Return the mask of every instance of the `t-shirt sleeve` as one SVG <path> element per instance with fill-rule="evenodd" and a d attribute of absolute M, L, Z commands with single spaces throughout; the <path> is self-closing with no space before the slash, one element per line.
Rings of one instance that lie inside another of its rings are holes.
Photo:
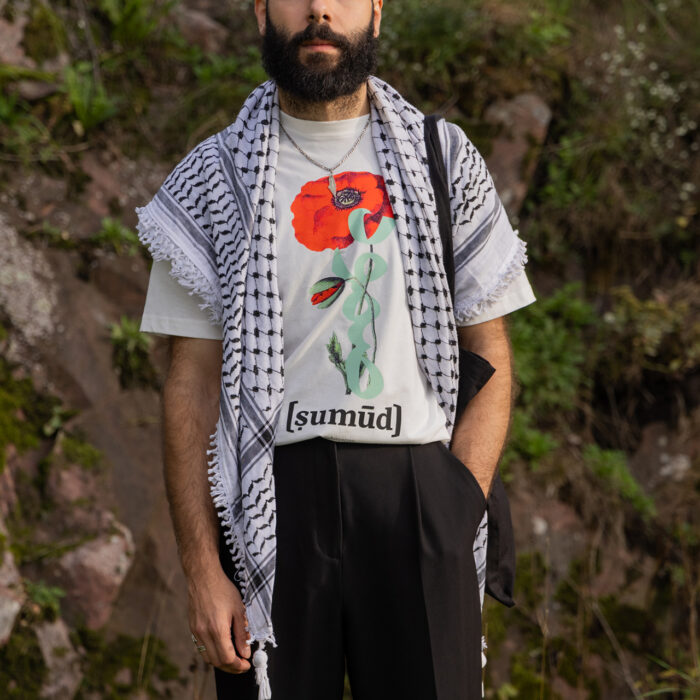
<path fill-rule="evenodd" d="M 167 261 L 154 261 L 150 275 L 148 289 L 140 329 L 141 331 L 161 335 L 169 335 L 218 340 L 222 339 L 222 330 L 221 325 L 213 322 L 205 310 L 201 309 L 197 297 L 188 293 L 171 275 L 171 263 Z"/>
<path fill-rule="evenodd" d="M 461 326 L 468 326 L 475 325 L 501 317 L 520 309 L 536 301 L 536 298 L 529 282 L 525 271 L 522 271 L 509 285 L 501 297 L 491 303 L 480 313 L 471 317 L 469 321 L 465 323 L 457 323 Z"/>
<path fill-rule="evenodd" d="M 527 260 L 525 243 L 512 227 L 483 158 L 458 125 L 441 121 L 441 137 L 449 178 L 456 283 L 454 309 L 456 323 L 461 326 L 471 325 L 503 315 L 523 306 L 520 302 L 527 298 L 529 285 L 523 273 Z M 534 301 L 534 296 L 529 288 L 530 299 L 527 303 Z"/>
<path fill-rule="evenodd" d="M 217 194 L 215 189 L 222 177 L 216 166 L 218 150 L 217 139 L 213 136 L 200 143 L 182 159 L 167 177 L 152 199 L 145 206 L 136 208 L 138 219 L 137 228 L 140 240 L 148 249 L 155 263 L 166 262 L 170 264 L 168 279 L 181 287 L 208 317 L 214 325 L 222 321 L 222 300 L 216 253 L 212 232 L 212 213 L 217 208 L 209 203 L 216 202 Z M 164 278 L 156 267 L 156 282 L 161 282 Z M 164 298 L 173 298 L 170 293 Z"/>

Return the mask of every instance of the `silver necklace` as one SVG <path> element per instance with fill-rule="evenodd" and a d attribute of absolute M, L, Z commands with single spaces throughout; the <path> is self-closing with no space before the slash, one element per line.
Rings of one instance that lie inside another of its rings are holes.
<path fill-rule="evenodd" d="M 371 114 L 361 133 L 352 147 L 338 163 L 331 168 L 320 163 L 308 155 L 295 141 L 280 122 L 280 126 L 283 132 L 295 147 L 305 158 L 318 167 L 329 172 L 329 190 L 335 198 L 337 193 L 337 189 L 334 175 L 334 171 L 338 169 L 350 156 L 355 151 L 367 130 L 371 122 Z"/>

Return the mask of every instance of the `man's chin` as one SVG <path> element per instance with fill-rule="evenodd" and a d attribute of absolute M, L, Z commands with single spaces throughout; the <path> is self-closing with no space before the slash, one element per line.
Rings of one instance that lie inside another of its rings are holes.
<path fill-rule="evenodd" d="M 339 61 L 339 56 L 320 52 L 308 54 L 300 58 L 300 64 L 305 68 L 317 72 L 334 69 L 337 65 Z"/>

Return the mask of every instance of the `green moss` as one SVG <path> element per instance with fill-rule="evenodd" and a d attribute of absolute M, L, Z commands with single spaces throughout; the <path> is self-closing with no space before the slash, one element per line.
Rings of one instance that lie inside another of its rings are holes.
<path fill-rule="evenodd" d="M 13 526 L 10 547 L 18 567 L 48 559 L 57 559 L 67 552 L 71 551 L 96 538 L 96 534 L 72 534 L 66 539 L 40 543 L 36 541 L 35 530 L 33 526 Z"/>
<path fill-rule="evenodd" d="M 65 50 L 67 46 L 66 33 L 62 20 L 50 7 L 48 3 L 34 1 L 32 8 L 29 21 L 24 29 L 24 36 L 23 41 L 27 54 L 40 63 L 55 56 L 61 51 Z"/>
<path fill-rule="evenodd" d="M 641 486 L 629 470 L 625 454 L 620 451 L 602 449 L 596 445 L 587 445 L 583 451 L 583 457 L 586 465 L 603 483 L 606 491 L 611 492 L 628 501 L 633 505 L 643 518 L 648 519 L 656 515 L 656 508 L 652 499 L 645 494 Z"/>
<path fill-rule="evenodd" d="M 26 700 L 30 698 L 38 698 L 41 687 L 47 676 L 47 669 L 35 634 L 22 612 L 17 620 L 13 631 L 6 645 L 0 648 L 0 684 L 3 699 L 15 698 L 19 700 Z"/>
<path fill-rule="evenodd" d="M 152 684 L 154 677 L 164 681 L 178 680 L 184 685 L 186 679 L 180 677 L 178 667 L 168 658 L 166 644 L 157 637 L 136 637 L 120 634 L 113 640 L 107 640 L 101 631 L 94 631 L 81 626 L 71 632 L 71 636 L 74 646 L 81 646 L 87 651 L 82 663 L 83 679 L 74 700 L 84 700 L 89 694 L 96 693 L 105 700 L 120 700 L 139 688 L 145 689 L 150 696 L 160 697 Z M 115 675 L 124 667 L 132 670 L 132 685 L 119 684 L 115 683 Z"/>
<path fill-rule="evenodd" d="M 13 368 L 4 358 L 0 357 L 0 471 L 5 465 L 5 448 L 12 443 L 19 452 L 37 446 L 43 435 L 43 427 L 50 417 L 54 406 L 58 405 L 58 399 L 42 396 L 36 392 L 29 378 L 15 379 L 12 373 Z"/>
<path fill-rule="evenodd" d="M 62 436 L 60 445 L 65 458 L 69 463 L 76 464 L 87 470 L 97 470 L 103 465 L 103 455 L 101 451 L 86 441 L 81 435 L 74 433 L 67 433 Z"/>

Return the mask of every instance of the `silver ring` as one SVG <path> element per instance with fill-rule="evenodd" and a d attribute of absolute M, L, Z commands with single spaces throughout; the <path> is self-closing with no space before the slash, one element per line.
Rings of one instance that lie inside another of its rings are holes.
<path fill-rule="evenodd" d="M 197 639 L 193 633 L 192 632 L 191 637 L 191 638 L 197 649 L 200 653 L 206 650 L 206 649 L 205 645 L 199 643 Z"/>

